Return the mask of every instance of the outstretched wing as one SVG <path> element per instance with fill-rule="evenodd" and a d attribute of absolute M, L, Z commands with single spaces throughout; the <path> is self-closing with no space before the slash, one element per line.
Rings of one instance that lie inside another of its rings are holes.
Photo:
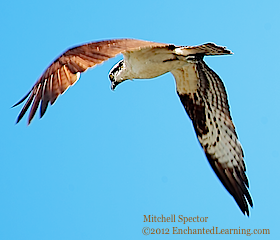
<path fill-rule="evenodd" d="M 193 62 L 179 69 L 172 71 L 172 73 L 176 79 L 177 91 L 181 101 L 192 122 L 199 141 L 204 151 L 211 166 L 225 187 L 234 198 L 243 213 L 249 215 L 248 203 L 253 206 L 252 200 L 248 190 L 249 185 L 248 180 L 245 174 L 246 169 L 245 167 L 243 151 L 238 139 L 230 114 L 226 91 L 224 86 L 218 75 L 205 64 L 202 55 L 196 55 Z"/>
<path fill-rule="evenodd" d="M 148 47 L 159 47 L 167 45 L 163 44 L 145 41 L 133 39 L 118 39 L 112 40 L 94 42 L 69 49 L 54 61 L 45 71 L 25 97 L 12 107 L 19 105 L 27 98 L 28 98 L 17 119 L 17 123 L 21 120 L 30 106 L 31 108 L 28 119 L 28 124 L 32 121 L 40 103 L 40 117 L 42 117 L 45 113 L 49 103 L 53 104 L 59 95 L 63 93 L 79 79 L 81 73 L 92 67 L 105 61 L 117 55 L 126 51 L 133 51 Z"/>

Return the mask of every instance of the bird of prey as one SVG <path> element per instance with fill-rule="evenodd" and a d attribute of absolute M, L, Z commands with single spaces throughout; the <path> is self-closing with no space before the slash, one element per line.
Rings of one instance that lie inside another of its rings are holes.
<path fill-rule="evenodd" d="M 232 52 L 223 47 L 210 43 L 197 46 L 176 46 L 172 44 L 159 43 L 133 39 L 115 39 L 89 43 L 72 48 L 66 51 L 49 66 L 24 98 L 14 105 L 18 105 L 27 100 L 18 117 L 18 123 L 31 105 L 28 121 L 29 125 L 40 104 L 40 118 L 44 115 L 49 104 L 53 104 L 57 98 L 79 79 L 81 73 L 121 53 L 123 54 L 123 60 L 119 61 L 109 72 L 109 77 L 111 81 L 111 87 L 113 91 L 119 83 L 131 79 L 147 79 L 154 78 L 168 72 L 172 73 L 176 81 L 177 92 L 184 107 L 192 122 L 199 141 L 212 168 L 224 186 L 233 197 L 243 213 L 249 216 L 248 203 L 252 208 L 253 204 L 252 199 L 248 190 L 249 186 L 247 176 L 245 175 L 246 167 L 243 159 L 244 155 L 231 117 L 225 88 L 221 79 L 213 70 L 209 68 L 203 60 L 204 56 L 215 55 L 226 55 Z"/>

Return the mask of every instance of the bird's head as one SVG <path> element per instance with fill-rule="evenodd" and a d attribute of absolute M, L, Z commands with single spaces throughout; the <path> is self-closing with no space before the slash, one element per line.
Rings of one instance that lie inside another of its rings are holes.
<path fill-rule="evenodd" d="M 128 79 L 128 78 L 125 77 L 125 71 L 124 66 L 125 68 L 124 61 L 123 59 L 113 66 L 114 67 L 110 70 L 109 74 L 109 78 L 111 82 L 111 89 L 114 90 L 118 84 L 119 84 L 124 81 Z"/>

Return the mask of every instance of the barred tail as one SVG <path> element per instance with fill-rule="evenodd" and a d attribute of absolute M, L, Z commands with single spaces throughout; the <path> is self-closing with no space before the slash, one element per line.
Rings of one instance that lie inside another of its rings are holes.
<path fill-rule="evenodd" d="M 197 46 L 190 46 L 180 47 L 176 49 L 175 50 L 177 54 L 186 56 L 187 55 L 197 54 L 212 55 L 226 55 L 233 54 L 230 50 L 226 49 L 226 47 L 219 46 L 213 43 L 207 43 Z"/>

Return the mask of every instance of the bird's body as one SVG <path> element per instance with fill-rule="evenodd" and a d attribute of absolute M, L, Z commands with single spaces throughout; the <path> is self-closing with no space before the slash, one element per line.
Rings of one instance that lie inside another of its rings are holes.
<path fill-rule="evenodd" d="M 19 116 L 17 122 L 23 117 L 27 110 L 31 106 L 28 122 L 30 123 L 40 105 L 41 118 L 45 113 L 49 103 L 53 104 L 59 95 L 78 80 L 80 73 L 122 52 L 124 58 L 113 67 L 109 74 L 112 90 L 120 83 L 129 79 L 147 79 L 157 77 L 168 72 L 172 73 L 176 81 L 177 92 L 182 103 L 192 122 L 198 138 L 211 166 L 225 187 L 234 198 L 243 213 L 249 215 L 248 202 L 252 207 L 253 203 L 248 190 L 248 181 L 245 173 L 246 169 L 243 157 L 243 151 L 238 139 L 230 114 L 226 91 L 224 86 L 218 75 L 205 64 L 203 57 L 209 55 L 226 55 L 232 53 L 225 48 L 209 43 L 193 47 L 185 46 L 176 46 L 169 44 L 158 43 L 132 39 L 116 39 L 85 44 L 68 50 L 52 63 L 38 80 L 31 90 L 17 105 L 28 99 Z"/>
<path fill-rule="evenodd" d="M 152 51 L 149 49 L 144 49 L 140 51 L 124 53 L 124 60 L 126 67 L 127 73 L 127 79 L 147 79 L 154 78 L 161 75 L 171 71 L 172 70 L 181 67 L 187 63 L 187 61 L 177 59 L 171 55 L 170 50 L 165 48 L 157 48 L 156 51 Z"/>

